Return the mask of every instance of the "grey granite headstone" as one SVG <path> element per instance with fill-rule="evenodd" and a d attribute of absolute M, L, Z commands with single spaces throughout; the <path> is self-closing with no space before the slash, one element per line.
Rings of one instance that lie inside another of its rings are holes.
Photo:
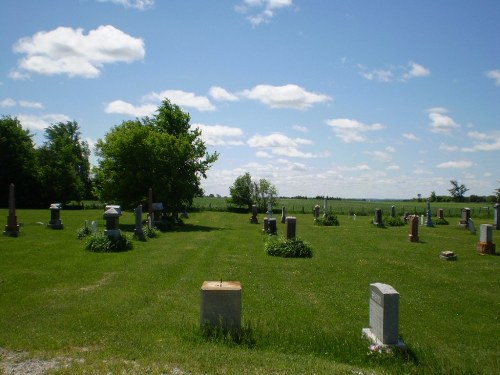
<path fill-rule="evenodd" d="M 496 230 L 500 230 L 500 203 L 496 203 L 495 205 L 494 212 L 494 224 L 493 224 Z"/>
<path fill-rule="evenodd" d="M 135 218 L 135 223 L 134 234 L 137 238 L 141 239 L 145 238 L 143 229 L 142 224 L 142 205 L 138 205 L 134 210 Z"/>
<path fill-rule="evenodd" d="M 474 223 L 472 219 L 470 217 L 468 220 L 468 229 L 469 229 L 471 234 L 475 234 L 476 232 L 475 224 Z"/>

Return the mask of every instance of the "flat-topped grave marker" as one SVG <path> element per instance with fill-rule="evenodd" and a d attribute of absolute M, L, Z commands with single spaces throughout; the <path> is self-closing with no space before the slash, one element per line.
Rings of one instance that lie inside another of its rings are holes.
<path fill-rule="evenodd" d="M 296 217 L 288 217 L 286 218 L 287 234 L 287 239 L 292 239 L 296 237 Z"/>
<path fill-rule="evenodd" d="M 493 225 L 487 224 L 480 224 L 480 234 L 479 241 L 477 244 L 476 249 L 479 253 L 484 254 L 496 254 L 496 247 L 493 241 Z"/>
<path fill-rule="evenodd" d="M 375 209 L 375 213 L 374 222 L 373 220 L 374 225 L 379 226 L 377 227 L 382 227 L 384 226 L 382 218 L 382 210 L 380 209 Z"/>
<path fill-rule="evenodd" d="M 405 347 L 405 345 L 399 338 L 399 294 L 392 286 L 381 283 L 372 283 L 370 286 L 370 298 L 369 307 L 370 311 L 369 322 L 369 327 L 362 330 L 363 335 L 373 343 L 377 345 Z"/>
<path fill-rule="evenodd" d="M 463 208 L 461 212 L 461 218 L 459 223 L 459 227 L 463 229 L 468 229 L 468 227 L 469 219 L 471 218 L 470 209 L 468 208 Z"/>
<path fill-rule="evenodd" d="M 52 229 L 63 229 L 63 224 L 60 218 L 61 204 L 59 203 L 52 203 L 49 208 L 51 213 L 51 218 L 47 226 Z"/>
<path fill-rule="evenodd" d="M 419 242 L 419 236 L 418 229 L 419 225 L 418 220 L 418 215 L 410 215 L 409 218 L 410 227 L 409 238 L 410 242 Z"/>
<path fill-rule="evenodd" d="M 14 237 L 17 237 L 19 233 L 19 226 L 17 222 L 17 219 L 15 207 L 15 187 L 12 182 L 9 187 L 9 214 L 7 218 L 7 224 L 5 228 L 4 234 Z"/>
<path fill-rule="evenodd" d="M 202 328 L 221 328 L 225 330 L 237 331 L 241 330 L 242 299 L 242 287 L 240 281 L 205 281 L 202 285 L 200 292 L 201 301 L 200 316 L 200 324 Z"/>

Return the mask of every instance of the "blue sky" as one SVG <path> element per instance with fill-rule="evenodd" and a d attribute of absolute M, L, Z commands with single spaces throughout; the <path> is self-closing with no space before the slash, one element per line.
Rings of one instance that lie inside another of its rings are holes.
<path fill-rule="evenodd" d="M 500 2 L 496 0 L 366 0 L 5 0 L 0 3 L 0 114 L 15 116 L 35 134 L 36 143 L 43 143 L 43 128 L 60 121 L 78 121 L 84 139 L 91 145 L 122 121 L 153 114 L 165 96 L 191 114 L 191 126 L 200 128 L 209 150 L 221 153 L 203 184 L 206 193 L 226 195 L 237 176 L 249 171 L 254 179 L 266 178 L 276 186 L 280 195 L 324 195 L 347 198 L 409 198 L 436 194 L 447 195 L 453 179 L 471 189 L 467 194 L 490 195 L 500 184 Z"/>

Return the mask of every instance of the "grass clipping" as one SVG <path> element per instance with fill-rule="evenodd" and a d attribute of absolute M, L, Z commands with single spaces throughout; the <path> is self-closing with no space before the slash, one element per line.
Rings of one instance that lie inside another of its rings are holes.
<path fill-rule="evenodd" d="M 265 250 L 268 255 L 275 256 L 290 258 L 311 258 L 313 254 L 310 244 L 298 238 L 286 239 L 283 237 L 269 237 L 265 244 Z"/>

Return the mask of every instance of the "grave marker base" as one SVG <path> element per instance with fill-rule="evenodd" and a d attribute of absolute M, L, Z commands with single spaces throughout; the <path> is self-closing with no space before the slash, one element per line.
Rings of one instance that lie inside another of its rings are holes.
<path fill-rule="evenodd" d="M 391 344 L 383 344 L 382 341 L 377 338 L 370 328 L 363 328 L 362 331 L 362 336 L 370 341 L 371 343 L 376 345 L 383 349 L 384 348 L 390 348 L 395 347 L 404 351 L 406 351 L 407 347 L 405 343 L 401 340 L 399 339 L 397 343 Z"/>
<path fill-rule="evenodd" d="M 481 254 L 489 254 L 493 255 L 496 254 L 496 248 L 495 244 L 486 242 L 478 242 L 476 248 L 477 251 Z"/>

